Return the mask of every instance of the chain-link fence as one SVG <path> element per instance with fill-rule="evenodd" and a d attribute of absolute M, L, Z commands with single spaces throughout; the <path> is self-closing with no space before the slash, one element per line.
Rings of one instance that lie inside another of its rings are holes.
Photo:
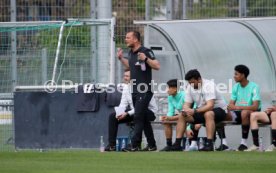
<path fill-rule="evenodd" d="M 100 21 L 100 24 L 92 21 L 75 20 L 65 24 L 59 41 L 60 30 L 62 21 L 53 23 L 47 22 L 21 22 L 1 23 L 0 30 L 1 39 L 6 41 L 1 43 L 0 52 L 1 58 L 0 58 L 2 82 L 2 86 L 0 88 L 0 92 L 4 93 L 12 91 L 13 85 L 20 86 L 32 86 L 43 85 L 46 81 L 51 80 L 54 74 L 56 84 L 62 84 L 62 79 L 70 80 L 74 83 L 100 82 L 105 83 L 110 82 L 109 77 L 110 68 L 109 70 L 110 58 L 112 49 L 110 44 L 113 39 L 113 35 L 111 35 L 111 23 Z M 56 64 L 55 75 L 52 70 Z M 95 68 L 95 72 L 89 71 Z"/>
<path fill-rule="evenodd" d="M 143 32 L 143 27 L 133 24 L 133 20 L 167 20 L 190 19 L 222 18 L 241 17 L 276 16 L 276 0 L 133 0 L 129 1 L 121 0 L 113 0 L 110 14 L 116 17 L 116 39 L 117 47 L 124 47 L 124 37 L 126 32 L 134 29 Z M 27 85 L 41 84 L 41 77 L 51 75 L 47 74 L 32 73 L 33 70 L 36 71 L 41 69 L 41 65 L 34 62 L 29 63 L 29 59 L 34 56 L 38 56 L 43 57 L 44 49 L 36 49 L 36 45 L 39 40 L 32 35 L 38 35 L 37 31 L 18 31 L 14 39 L 6 33 L 0 33 L 0 59 L 1 75 L 4 76 L 0 81 L 0 92 L 11 92 L 11 84 L 15 80 L 22 84 Z M 20 0 L 4 0 L 0 2 L 0 22 L 19 21 L 46 21 L 61 20 L 69 18 L 97 18 L 100 12 L 105 11 L 104 7 L 100 9 L 96 8 L 100 1 L 94 0 L 71 1 L 67 0 L 38 0 L 34 1 Z M 89 38 L 90 32 L 88 28 L 80 30 L 72 30 L 73 34 L 81 37 L 74 43 L 78 49 L 84 49 L 86 44 L 88 47 L 92 39 Z M 87 69 L 93 67 L 79 67 L 88 65 L 88 63 L 80 64 L 77 59 L 70 61 L 76 64 L 70 66 L 72 73 L 80 73 L 80 69 Z M 13 73 L 11 69 L 13 65 L 17 65 L 17 71 L 22 77 L 15 79 L 12 78 Z M 22 65 L 28 65 L 30 73 L 24 73 L 21 68 Z M 10 55 L 15 51 L 16 62 L 12 62 Z M 51 35 L 51 40 L 57 40 L 57 35 L 47 33 Z M 16 38 L 16 47 L 12 48 L 11 43 Z M 89 54 L 90 52 L 84 51 L 83 54 Z M 49 63 L 49 69 L 54 64 Z M 26 76 L 33 81 L 27 81 Z M 48 50 L 48 54 L 55 53 Z M 76 79 L 82 76 L 75 76 Z M 93 70 L 87 70 L 92 72 Z"/>
<path fill-rule="evenodd" d="M 27 88 L 51 84 L 49 80 L 53 79 L 59 85 L 71 85 L 89 83 L 108 83 L 115 79 L 112 70 L 112 63 L 110 57 L 114 57 L 111 52 L 115 52 L 114 36 L 114 19 L 95 20 L 89 19 L 70 19 L 66 24 L 64 21 L 42 22 L 4 22 L 0 23 L 0 38 L 6 41 L 1 43 L 0 56 L 0 61 L 1 67 L 0 72 L 2 77 L 0 91 L 2 93 L 11 93 L 13 87 L 24 86 Z M 13 135 L 12 96 L 7 99 L 0 97 L 0 150 L 8 150 L 12 148 L 7 146 L 13 146 Z M 54 70 L 55 64 L 57 68 Z"/>

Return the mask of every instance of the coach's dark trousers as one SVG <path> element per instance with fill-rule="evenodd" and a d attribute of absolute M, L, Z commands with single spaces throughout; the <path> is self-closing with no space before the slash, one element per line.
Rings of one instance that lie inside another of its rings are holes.
<path fill-rule="evenodd" d="M 148 92 L 144 93 L 132 93 L 132 98 L 135 110 L 134 121 L 134 133 L 132 139 L 132 143 L 133 147 L 137 147 L 139 144 L 140 139 L 142 135 L 142 131 L 144 130 L 147 141 L 149 146 L 155 146 L 156 144 L 154 137 L 153 130 L 150 121 L 153 121 L 155 118 L 155 116 L 153 112 L 152 111 L 148 109 L 149 103 L 153 95 L 153 93 L 151 92 Z"/>

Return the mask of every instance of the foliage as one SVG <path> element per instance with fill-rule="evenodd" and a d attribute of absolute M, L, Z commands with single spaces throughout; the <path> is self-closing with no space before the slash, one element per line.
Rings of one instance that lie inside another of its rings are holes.
<path fill-rule="evenodd" d="M 254 17 L 274 16 L 276 15 L 276 1 L 274 0 L 247 0 L 247 4 L 248 10 L 247 16 Z"/>
<path fill-rule="evenodd" d="M 90 39 L 91 41 L 90 34 L 90 28 L 88 27 L 73 27 L 70 32 L 70 27 L 66 27 L 64 30 L 62 37 L 63 46 L 65 46 L 65 41 L 67 41 L 67 47 L 90 47 Z M 53 30 L 48 30 L 41 32 L 37 35 L 37 41 L 41 48 L 52 48 L 53 46 L 56 48 L 58 43 L 59 29 L 55 29 Z"/>
<path fill-rule="evenodd" d="M 236 0 L 231 0 L 227 1 L 223 0 L 199 0 L 198 4 L 191 1 L 189 1 L 187 9 L 188 12 L 187 17 L 188 15 L 188 19 L 193 19 L 212 18 L 218 18 L 233 17 L 237 17 L 238 15 L 238 1 Z"/>

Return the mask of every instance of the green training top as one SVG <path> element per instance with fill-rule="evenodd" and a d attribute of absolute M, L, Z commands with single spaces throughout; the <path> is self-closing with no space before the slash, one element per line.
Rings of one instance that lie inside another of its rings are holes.
<path fill-rule="evenodd" d="M 238 106 L 250 106 L 252 105 L 254 101 L 259 101 L 259 109 L 261 109 L 261 105 L 260 90 L 259 86 L 256 83 L 248 81 L 250 82 L 244 87 L 242 87 L 240 83 L 236 83 L 233 87 L 232 91 L 231 100 L 235 101 L 235 105 Z"/>
<path fill-rule="evenodd" d="M 174 116 L 175 114 L 175 110 L 182 111 L 184 102 L 185 102 L 185 93 L 184 91 L 180 91 L 174 96 L 168 96 L 168 111 L 167 116 Z M 188 124 L 186 129 L 188 130 L 191 130 L 191 127 L 189 123 Z M 194 105 L 194 109 L 196 106 L 197 105 Z"/>
<path fill-rule="evenodd" d="M 168 109 L 167 116 L 174 116 L 175 114 L 175 110 L 181 111 L 185 100 L 185 93 L 184 91 L 180 91 L 174 96 L 168 96 Z"/>

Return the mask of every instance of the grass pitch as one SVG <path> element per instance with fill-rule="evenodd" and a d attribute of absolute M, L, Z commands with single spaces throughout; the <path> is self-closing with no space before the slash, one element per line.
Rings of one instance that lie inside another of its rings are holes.
<path fill-rule="evenodd" d="M 31 151 L 9 152 L 0 152 L 0 173 L 82 173 L 90 172 L 97 173 L 177 173 L 181 172 L 198 173 L 212 173 L 216 172 L 221 173 L 234 173 L 238 172 L 247 173 L 276 173 L 276 152 L 271 153 L 249 152 L 210 152 L 206 153 L 200 152 L 171 152 L 167 153 L 161 152 L 146 152 L 126 153 L 118 152 L 106 153 L 101 153 L 97 151 L 89 150 L 80 150 L 76 151 L 68 150 L 63 151 L 57 150 L 51 150 L 53 151 L 39 152 Z"/>

